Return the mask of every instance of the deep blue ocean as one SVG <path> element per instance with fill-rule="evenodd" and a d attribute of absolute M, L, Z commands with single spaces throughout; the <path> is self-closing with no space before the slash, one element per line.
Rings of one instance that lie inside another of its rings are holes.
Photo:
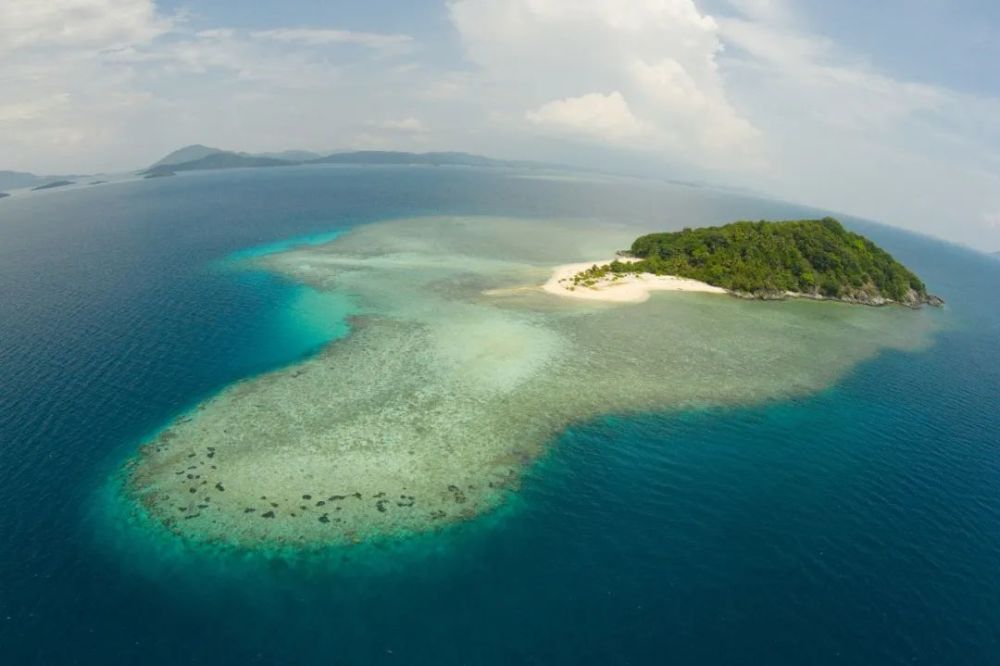
<path fill-rule="evenodd" d="M 178 413 L 235 380 L 293 362 L 346 332 L 351 302 L 233 266 L 234 257 L 286 247 L 290 238 L 321 241 L 343 229 L 381 219 L 440 213 L 662 221 L 665 229 L 762 217 L 800 217 L 816 211 L 706 189 L 629 181 L 599 182 L 525 179 L 500 171 L 441 168 L 309 168 L 205 173 L 0 201 L 0 664 L 1000 664 L 1000 261 L 964 249 L 858 220 L 843 220 L 887 247 L 949 302 L 932 348 L 916 353 L 885 352 L 819 395 L 755 407 L 603 418 L 565 431 L 504 510 L 439 534 L 292 557 L 199 553 L 152 538 L 123 521 L 110 478 L 142 439 Z"/>

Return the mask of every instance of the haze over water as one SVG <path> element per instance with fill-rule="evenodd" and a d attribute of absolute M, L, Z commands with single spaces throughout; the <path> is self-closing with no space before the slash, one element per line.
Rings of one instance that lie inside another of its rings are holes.
<path fill-rule="evenodd" d="M 0 203 L 0 252 L 0 383 L 1 499 L 0 646 L 17 661 L 101 663 L 383 663 L 612 663 L 665 661 L 868 663 L 989 663 L 999 655 L 1000 581 L 994 565 L 1000 552 L 997 444 L 1000 373 L 1000 301 L 994 293 L 1000 266 L 986 257 L 882 227 L 855 224 L 917 272 L 948 304 L 929 348 L 881 353 L 820 392 L 751 406 L 598 417 L 563 431 L 500 510 L 442 532 L 303 555 L 227 554 L 182 546 L 129 524 L 110 480 L 148 434 L 232 382 L 299 361 L 347 331 L 344 320 L 355 304 L 262 271 L 229 269 L 226 258 L 252 247 L 384 220 L 437 216 L 604 221 L 667 229 L 762 217 L 803 217 L 810 211 L 698 189 L 624 181 L 538 180 L 501 172 L 449 169 L 325 169 L 317 168 L 200 175 Z"/>

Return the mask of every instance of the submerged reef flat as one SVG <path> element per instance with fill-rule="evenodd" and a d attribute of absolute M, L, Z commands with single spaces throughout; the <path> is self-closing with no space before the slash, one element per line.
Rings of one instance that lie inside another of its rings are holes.
<path fill-rule="evenodd" d="M 921 311 L 873 309 L 818 302 L 754 302 L 702 294 L 662 292 L 637 305 L 568 300 L 541 290 L 554 265 L 599 256 L 635 237 L 636 229 L 591 223 L 483 218 L 424 218 L 363 225 L 327 244 L 252 259 L 255 264 L 317 288 L 348 293 L 359 310 L 350 333 L 310 360 L 233 385 L 172 424 L 143 446 L 128 466 L 126 492 L 157 522 L 188 540 L 246 547 L 332 544 L 429 530 L 492 510 L 517 488 L 524 470 L 566 425 L 605 414 L 755 402 L 819 390 L 863 360 L 886 348 L 911 349 L 927 344 L 935 327 L 934 315 Z"/>

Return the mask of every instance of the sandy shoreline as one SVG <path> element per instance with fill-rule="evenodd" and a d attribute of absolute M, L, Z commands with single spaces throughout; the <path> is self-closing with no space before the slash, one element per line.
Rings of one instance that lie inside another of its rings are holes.
<path fill-rule="evenodd" d="M 575 275 L 596 265 L 609 264 L 612 260 L 594 261 L 568 264 L 556 266 L 549 280 L 541 287 L 545 292 L 564 297 L 601 301 L 638 303 L 648 300 L 651 291 L 682 291 L 725 294 L 727 290 L 696 280 L 673 276 L 645 273 L 624 275 L 616 277 L 612 275 L 600 279 L 592 286 L 574 285 L 573 279 Z"/>

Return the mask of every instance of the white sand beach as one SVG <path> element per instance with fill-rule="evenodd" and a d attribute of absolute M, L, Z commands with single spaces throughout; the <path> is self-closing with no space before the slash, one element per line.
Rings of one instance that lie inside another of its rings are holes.
<path fill-rule="evenodd" d="M 596 281 L 592 286 L 574 285 L 573 276 L 596 265 L 609 264 L 612 260 L 575 263 L 557 266 L 549 279 L 542 287 L 545 292 L 560 296 L 591 300 L 637 303 L 646 301 L 652 291 L 683 291 L 726 294 L 725 289 L 699 281 L 680 277 L 647 273 L 623 275 L 619 276 L 609 275 Z M 629 259 L 618 259 L 623 262 L 634 261 Z"/>

